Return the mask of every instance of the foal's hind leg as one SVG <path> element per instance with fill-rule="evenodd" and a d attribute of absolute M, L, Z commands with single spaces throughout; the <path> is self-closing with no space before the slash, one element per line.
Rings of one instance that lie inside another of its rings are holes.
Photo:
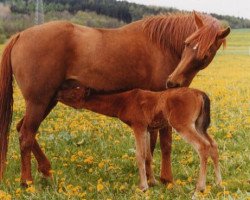
<path fill-rule="evenodd" d="M 222 181 L 220 169 L 219 163 L 219 159 L 218 146 L 216 142 L 209 136 L 207 132 L 206 132 L 204 133 L 203 133 L 207 140 L 210 142 L 211 146 L 210 151 L 210 155 L 212 159 L 214 164 L 214 168 L 216 179 L 216 184 L 220 185 Z"/>
<path fill-rule="evenodd" d="M 192 127 L 183 127 L 181 131 L 178 131 L 183 138 L 194 147 L 194 149 L 198 152 L 200 159 L 200 168 L 199 177 L 196 186 L 196 190 L 199 191 L 204 191 L 206 186 L 206 178 L 207 164 L 207 160 L 209 155 L 210 147 L 210 143 L 199 133 Z"/>
<path fill-rule="evenodd" d="M 218 146 L 216 142 L 212 139 L 204 129 L 201 122 L 199 120 L 197 124 L 196 122 L 196 128 L 199 133 L 207 140 L 208 140 L 211 146 L 210 151 L 210 155 L 213 161 L 215 174 L 216 178 L 216 184 L 218 184 L 219 185 L 222 181 L 220 169 L 219 164 L 219 159 Z"/>
<path fill-rule="evenodd" d="M 26 181 L 32 181 L 31 168 L 31 151 L 33 151 L 33 148 L 38 146 L 36 145 L 38 145 L 35 139 L 35 135 L 38 128 L 44 117 L 45 111 L 46 113 L 47 104 L 41 103 L 34 103 L 28 102 L 26 106 L 26 111 L 24 119 L 20 129 L 20 138 L 19 136 L 21 155 L 21 179 L 23 184 L 26 185 Z M 38 148 L 40 148 L 39 145 Z"/>

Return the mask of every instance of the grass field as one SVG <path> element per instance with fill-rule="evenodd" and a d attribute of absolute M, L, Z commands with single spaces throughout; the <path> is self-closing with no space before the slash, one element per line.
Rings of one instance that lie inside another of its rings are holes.
<path fill-rule="evenodd" d="M 39 142 L 53 164 L 53 181 L 45 181 L 36 170 L 36 164 L 33 157 L 33 169 L 34 183 L 27 189 L 20 188 L 20 159 L 18 137 L 15 126 L 22 116 L 24 109 L 24 103 L 19 90 L 15 87 L 14 100 L 14 110 L 13 123 L 11 128 L 7 168 L 4 181 L 0 185 L 0 199 L 87 199 L 170 199 L 190 199 L 193 194 L 199 166 L 199 161 L 196 152 L 175 133 L 173 145 L 172 162 L 175 184 L 165 185 L 161 184 L 151 188 L 144 194 L 137 189 L 138 175 L 134 147 L 134 139 L 131 131 L 128 127 L 117 120 L 109 118 L 86 111 L 76 111 L 68 107 L 59 104 L 47 118 L 40 127 L 38 137 Z M 249 102 L 250 98 L 250 55 L 242 54 L 234 54 L 226 51 L 218 54 L 210 66 L 198 74 L 191 86 L 207 92 L 212 102 L 212 122 L 209 132 L 218 143 L 220 152 L 220 162 L 223 179 L 223 186 L 219 189 L 214 183 L 214 176 L 211 161 L 209 163 L 206 191 L 200 195 L 200 199 L 250 199 L 250 142 L 249 138 L 250 128 Z M 250 44 L 250 30 L 234 30 L 228 39 L 228 49 L 236 47 L 248 48 Z M 160 168 L 160 149 L 158 144 L 154 159 L 154 169 L 158 179 Z"/>

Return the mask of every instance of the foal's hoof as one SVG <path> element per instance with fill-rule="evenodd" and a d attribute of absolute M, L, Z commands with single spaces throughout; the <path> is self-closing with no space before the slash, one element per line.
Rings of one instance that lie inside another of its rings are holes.
<path fill-rule="evenodd" d="M 220 180 L 216 180 L 216 184 L 219 188 L 223 188 L 223 183 L 221 179 Z"/>
<path fill-rule="evenodd" d="M 192 197 L 192 200 L 200 199 L 198 198 L 198 194 L 199 193 L 195 192 Z"/>
<path fill-rule="evenodd" d="M 144 192 L 148 190 L 149 186 L 147 185 L 140 185 L 139 188 L 142 192 Z"/>
<path fill-rule="evenodd" d="M 206 187 L 207 186 L 202 186 L 204 185 L 200 186 L 196 186 L 196 192 L 200 192 L 203 193 L 205 191 Z"/>
<path fill-rule="evenodd" d="M 151 187 L 158 185 L 160 183 L 154 178 L 148 181 L 148 185 Z"/>

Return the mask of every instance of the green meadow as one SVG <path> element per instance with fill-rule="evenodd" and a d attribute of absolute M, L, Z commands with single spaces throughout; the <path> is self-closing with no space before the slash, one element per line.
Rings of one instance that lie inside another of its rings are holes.
<path fill-rule="evenodd" d="M 198 156 L 191 146 L 184 142 L 177 133 L 173 132 L 172 165 L 175 182 L 167 185 L 159 184 L 144 193 L 137 189 L 139 179 L 137 166 L 135 158 L 135 151 L 134 138 L 131 130 L 119 120 L 96 114 L 85 110 L 77 111 L 59 103 L 42 124 L 37 137 L 40 144 L 51 162 L 53 170 L 53 180 L 45 180 L 38 172 L 34 156 L 32 160 L 34 182 L 27 188 L 20 188 L 20 158 L 18 136 L 15 127 L 24 112 L 24 102 L 19 90 L 15 85 L 14 94 L 14 112 L 9 141 L 8 161 L 4 179 L 0 185 L 0 199 L 24 199 L 28 200 L 69 199 L 111 199 L 115 200 L 130 199 L 184 199 L 191 199 L 194 191 L 199 168 L 199 161 Z M 250 115 L 249 111 L 250 105 L 249 101 L 250 97 L 250 30 L 232 30 L 227 43 L 227 49 L 220 51 L 208 68 L 200 72 L 194 80 L 191 86 L 207 92 L 211 99 L 211 114 L 212 120 L 209 132 L 219 145 L 221 167 L 223 182 L 221 187 L 216 186 L 211 159 L 209 160 L 207 178 L 207 187 L 204 193 L 197 194 L 197 199 L 250 199 L 250 142 L 249 138 L 250 128 Z M 154 170 L 158 181 L 160 172 L 160 149 L 158 141 L 154 156 Z M 4 47 L 0 46 L 0 53 Z"/>

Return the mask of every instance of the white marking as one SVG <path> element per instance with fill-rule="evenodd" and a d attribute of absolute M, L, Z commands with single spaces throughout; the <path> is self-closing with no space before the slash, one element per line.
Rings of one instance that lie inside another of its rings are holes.
<path fill-rule="evenodd" d="M 193 50 L 196 50 L 198 47 L 199 43 L 197 43 L 193 48 Z"/>

